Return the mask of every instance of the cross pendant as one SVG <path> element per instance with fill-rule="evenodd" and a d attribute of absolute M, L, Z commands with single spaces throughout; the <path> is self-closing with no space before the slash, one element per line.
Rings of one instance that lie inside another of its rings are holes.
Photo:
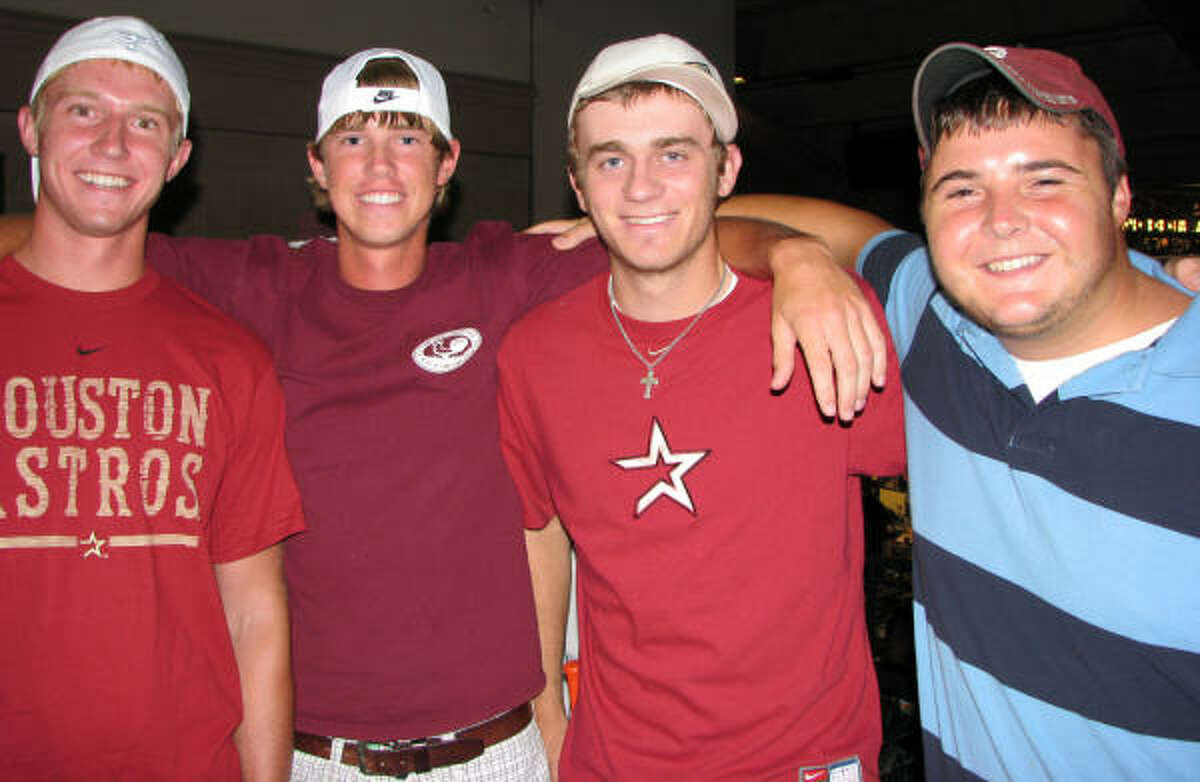
<path fill-rule="evenodd" d="M 650 399 L 651 397 L 652 387 L 658 385 L 659 381 L 656 377 L 652 368 L 648 368 L 647 374 L 638 382 L 642 383 L 645 387 L 643 399 Z"/>

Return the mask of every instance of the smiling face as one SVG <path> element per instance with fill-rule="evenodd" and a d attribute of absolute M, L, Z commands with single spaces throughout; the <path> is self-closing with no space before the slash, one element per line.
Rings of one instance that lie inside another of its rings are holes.
<path fill-rule="evenodd" d="M 719 163 L 719 148 L 713 145 L 713 128 L 697 104 L 682 94 L 660 90 L 626 103 L 599 99 L 584 106 L 574 117 L 574 154 L 579 163 L 570 178 L 581 207 L 591 216 L 614 261 L 627 269 L 645 273 L 662 273 L 678 269 L 705 250 L 715 254 L 714 211 L 718 199 L 732 190 L 741 161 L 737 148 L 728 144 L 724 163 Z"/>
<path fill-rule="evenodd" d="M 1037 117 L 1000 129 L 978 129 L 966 125 L 940 139 L 929 161 L 922 204 L 929 247 L 937 279 L 954 302 L 979 324 L 996 334 L 1015 355 L 1031 358 L 1062 356 L 1087 349 L 1114 293 L 1124 260 L 1121 227 L 1130 207 L 1128 180 L 1122 176 L 1112 190 L 1106 182 L 1097 142 L 1083 133 L 1071 119 L 1062 124 L 1051 118 Z"/>
<path fill-rule="evenodd" d="M 386 127 L 371 119 L 361 128 L 330 131 L 320 142 L 319 155 L 310 149 L 309 160 L 314 180 L 325 190 L 337 218 L 339 242 L 366 249 L 386 249 L 412 242 L 423 246 L 438 191 L 449 182 L 457 163 L 459 148 L 458 141 L 450 141 L 450 151 L 444 155 L 435 147 L 428 131 L 418 127 Z"/>
<path fill-rule="evenodd" d="M 189 141 L 176 141 L 180 119 L 176 101 L 170 87 L 154 73 L 138 65 L 112 60 L 86 60 L 67 67 L 41 89 L 37 120 L 29 106 L 22 108 L 18 118 L 22 141 L 28 152 L 39 157 L 40 190 L 37 208 L 39 216 L 66 224 L 74 231 L 88 237 L 110 237 L 132 230 L 145 230 L 149 211 L 164 185 L 182 169 L 191 150 Z"/>

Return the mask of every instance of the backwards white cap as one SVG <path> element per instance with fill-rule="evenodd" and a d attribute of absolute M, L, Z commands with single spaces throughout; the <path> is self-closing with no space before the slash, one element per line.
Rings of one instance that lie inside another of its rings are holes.
<path fill-rule="evenodd" d="M 612 44 L 598 53 L 585 72 L 575 90 L 567 116 L 569 129 L 579 102 L 625 83 L 640 82 L 663 83 L 679 89 L 692 97 L 710 117 L 720 143 L 730 143 L 736 135 L 738 127 L 736 110 L 717 70 L 701 52 L 682 39 L 666 34 L 659 34 Z"/>
<path fill-rule="evenodd" d="M 449 109 L 445 84 L 438 70 L 427 61 L 402 50 L 385 48 L 375 48 L 358 52 L 335 67 L 325 78 L 318 107 L 318 122 L 315 140 L 319 142 L 339 118 L 354 112 L 410 112 L 430 119 L 448 141 L 452 138 Z M 376 59 L 402 59 L 416 75 L 418 85 L 414 88 L 390 87 L 360 87 L 357 83 L 359 74 L 368 63 Z"/>
<path fill-rule="evenodd" d="M 184 135 L 187 131 L 190 97 L 185 69 L 172 47 L 163 35 L 143 20 L 128 16 L 96 17 L 81 23 L 63 33 L 46 55 L 37 72 L 29 96 L 31 104 L 45 82 L 65 67 L 85 60 L 108 59 L 128 61 L 145 67 L 162 77 L 174 93 L 181 116 L 181 130 Z M 33 192 L 36 201 L 38 193 L 38 161 L 35 155 L 31 160 Z"/>

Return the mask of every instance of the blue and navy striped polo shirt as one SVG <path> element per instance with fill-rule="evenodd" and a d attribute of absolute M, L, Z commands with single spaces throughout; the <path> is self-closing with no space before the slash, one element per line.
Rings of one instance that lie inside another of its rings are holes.
<path fill-rule="evenodd" d="M 928 780 L 1200 780 L 1200 303 L 1194 303 L 1154 345 L 1110 359 L 1069 380 L 1037 404 L 1000 341 L 960 314 L 937 289 L 922 239 L 912 234 L 890 231 L 871 240 L 858 265 L 883 301 L 902 365 L 914 527 L 915 632 L 926 769 Z M 1155 261 L 1131 251 L 1129 260 L 1142 271 L 1169 280 Z"/>

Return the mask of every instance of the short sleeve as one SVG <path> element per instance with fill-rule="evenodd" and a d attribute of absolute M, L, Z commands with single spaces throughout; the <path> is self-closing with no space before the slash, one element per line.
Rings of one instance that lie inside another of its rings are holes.
<path fill-rule="evenodd" d="M 863 412 L 852 422 L 849 461 L 851 471 L 861 475 L 886 476 L 904 474 L 906 467 L 906 459 L 903 416 L 903 401 L 899 362 L 895 349 L 889 336 L 888 340 L 887 373 L 884 388 L 872 391 Z M 883 319 L 882 308 L 867 282 L 862 283 L 876 319 Z"/>
<path fill-rule="evenodd" d="M 509 315 L 515 321 L 541 303 L 554 299 L 608 269 L 608 254 L 597 240 L 590 240 L 573 249 L 564 251 L 553 248 L 551 236 L 517 233 L 507 223 L 491 221 L 476 224 L 460 248 L 465 256 L 483 263 L 484 273 L 498 285 L 512 292 L 512 299 L 516 307 Z"/>
<path fill-rule="evenodd" d="M 502 452 L 522 503 L 524 527 L 541 530 L 556 513 L 545 471 L 546 461 L 542 452 L 535 444 L 537 440 L 533 435 L 534 420 L 526 383 L 522 382 L 524 373 L 514 355 L 519 352 L 519 335 L 511 332 L 502 345 L 498 359 L 499 375 L 498 403 Z"/>
<path fill-rule="evenodd" d="M 304 528 L 299 494 L 286 456 L 284 440 L 284 402 L 278 381 L 264 355 L 254 368 L 245 401 L 231 400 L 231 420 L 232 424 L 224 471 L 214 500 L 210 526 L 210 556 L 214 562 L 227 562 L 245 558 L 274 544 Z"/>
<path fill-rule="evenodd" d="M 887 323 L 899 357 L 905 357 L 920 318 L 936 291 L 936 284 L 926 248 L 921 235 L 893 230 L 879 234 L 867 243 L 855 266 L 883 304 Z"/>

